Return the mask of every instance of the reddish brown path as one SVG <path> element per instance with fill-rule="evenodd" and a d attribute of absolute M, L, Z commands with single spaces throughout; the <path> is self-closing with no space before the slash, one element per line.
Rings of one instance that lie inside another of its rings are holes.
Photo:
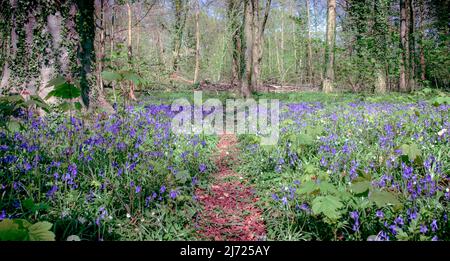
<path fill-rule="evenodd" d="M 202 238 L 208 240 L 227 240 L 231 241 L 250 240 L 263 240 L 265 236 L 265 226 L 262 217 L 261 210 L 255 205 L 259 198 L 256 198 L 251 187 L 245 184 L 245 180 L 232 170 L 231 166 L 237 162 L 237 137 L 233 134 L 231 135 L 222 135 L 218 144 L 218 154 L 214 159 L 219 171 L 213 174 L 213 182 L 209 189 L 205 190 L 197 189 L 196 195 L 202 207 L 202 209 L 197 217 L 197 231 Z"/>

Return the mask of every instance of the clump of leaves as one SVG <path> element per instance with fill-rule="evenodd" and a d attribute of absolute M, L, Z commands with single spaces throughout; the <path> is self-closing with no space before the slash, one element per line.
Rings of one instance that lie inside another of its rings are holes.
<path fill-rule="evenodd" d="M 80 102 L 76 101 L 73 102 L 73 100 L 81 96 L 81 90 L 78 83 L 73 84 L 68 82 L 64 77 L 58 76 L 47 83 L 47 88 L 52 86 L 55 88 L 49 92 L 45 99 L 47 100 L 52 97 L 56 97 L 65 100 L 58 106 L 64 111 L 69 111 L 74 109 L 81 110 L 82 106 Z"/>
<path fill-rule="evenodd" d="M 27 100 L 23 97 L 20 94 L 15 95 L 0 97 L 0 126 L 12 132 L 17 131 L 22 127 L 19 122 L 14 120 L 15 117 L 19 116 L 21 111 L 27 110 L 34 106 L 42 109 L 47 112 L 49 111 L 48 105 L 39 96 L 35 95 L 30 95 Z"/>
<path fill-rule="evenodd" d="M 55 241 L 55 234 L 50 230 L 53 225 L 49 222 L 38 222 L 33 224 L 23 219 L 5 219 L 0 222 L 0 241 Z"/>

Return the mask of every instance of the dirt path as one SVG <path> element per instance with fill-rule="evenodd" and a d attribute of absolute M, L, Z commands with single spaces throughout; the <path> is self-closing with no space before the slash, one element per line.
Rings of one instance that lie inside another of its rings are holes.
<path fill-rule="evenodd" d="M 264 240 L 265 236 L 265 227 L 261 211 L 255 204 L 259 199 L 255 197 L 253 189 L 245 184 L 245 180 L 232 170 L 231 166 L 237 163 L 237 157 L 238 151 L 236 146 L 237 142 L 235 134 L 230 135 L 222 135 L 218 144 L 218 149 L 219 153 L 214 159 L 219 171 L 213 174 L 213 180 L 212 184 L 208 190 L 197 189 L 196 195 L 203 208 L 197 217 L 197 231 L 202 238 L 208 240 L 216 240 L 237 241 L 244 240 L 248 241 L 253 240 Z"/>

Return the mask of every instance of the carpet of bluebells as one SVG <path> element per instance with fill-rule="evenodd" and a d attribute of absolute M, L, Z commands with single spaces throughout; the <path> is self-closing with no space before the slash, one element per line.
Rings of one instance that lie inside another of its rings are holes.
<path fill-rule="evenodd" d="M 43 220 L 52 222 L 57 239 L 64 240 L 71 235 L 77 235 L 82 239 L 97 240 L 128 239 L 132 240 L 159 239 L 189 239 L 189 226 L 195 213 L 194 188 L 215 168 L 209 158 L 217 139 L 213 137 L 174 135 L 170 129 L 170 120 L 173 115 L 168 105 L 146 105 L 127 108 L 124 112 L 108 116 L 101 113 L 95 120 L 88 121 L 79 118 L 51 114 L 41 118 L 28 112 L 21 115 L 22 130 L 14 132 L 0 131 L 0 219 L 11 218 L 22 218 L 32 221 L 39 221 Z"/>
<path fill-rule="evenodd" d="M 240 136 L 243 164 L 239 168 L 240 173 L 247 173 L 264 202 L 260 205 L 264 210 L 269 239 L 280 240 L 450 240 L 450 224 L 448 217 L 450 210 L 450 105 L 434 106 L 427 102 L 374 102 L 356 101 L 334 103 L 314 102 L 287 103 L 283 104 L 280 139 L 277 146 L 260 146 L 258 137 L 247 135 Z"/>

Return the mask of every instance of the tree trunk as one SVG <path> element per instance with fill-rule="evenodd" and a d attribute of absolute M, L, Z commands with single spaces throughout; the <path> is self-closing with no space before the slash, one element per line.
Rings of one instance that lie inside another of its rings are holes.
<path fill-rule="evenodd" d="M 415 51 L 415 34 L 414 36 L 415 28 L 415 21 L 414 0 L 408 0 L 409 2 L 409 29 L 408 33 L 409 41 L 410 59 L 409 62 L 410 66 L 410 70 L 409 83 L 411 91 L 414 91 L 416 87 L 415 84 L 416 73 L 415 56 L 416 58 Z"/>
<path fill-rule="evenodd" d="M 95 33 L 95 18 L 94 20 L 95 9 L 94 2 L 89 0 L 80 0 L 76 2 L 79 12 L 77 26 L 77 30 L 79 34 L 80 41 L 78 47 L 78 58 L 80 62 L 80 80 L 81 94 L 82 100 L 85 106 L 89 108 L 90 99 L 89 97 L 92 75 L 92 67 L 95 61 L 95 49 L 94 45 Z"/>
<path fill-rule="evenodd" d="M 244 22 L 245 44 L 245 76 L 241 84 L 241 95 L 246 98 L 251 96 L 251 91 L 252 73 L 253 69 L 252 67 L 253 57 L 253 28 L 252 29 L 254 17 L 253 6 L 253 0 L 246 0 L 244 10 Z"/>
<path fill-rule="evenodd" d="M 228 16 L 230 23 L 230 32 L 232 39 L 232 63 L 231 80 L 231 84 L 233 87 L 236 82 L 240 91 L 240 86 L 242 82 L 243 70 L 245 66 L 244 56 L 243 52 L 244 21 L 239 22 L 239 15 L 241 4 L 240 0 L 228 0 Z"/>
<path fill-rule="evenodd" d="M 311 0 L 306 0 L 306 17 L 307 37 L 307 49 L 308 47 L 307 55 L 307 59 L 308 65 L 307 72 L 309 84 L 311 84 L 314 77 L 313 78 L 312 65 L 312 48 L 311 41 L 310 22 L 310 12 L 309 1 Z"/>
<path fill-rule="evenodd" d="M 133 62 L 132 57 L 133 59 L 132 52 L 132 11 L 130 2 L 127 2 L 128 31 L 128 39 L 127 43 L 128 55 L 128 61 L 131 69 L 132 67 L 133 69 Z M 134 83 L 131 81 L 130 80 L 129 87 L 129 92 L 128 94 L 130 99 L 133 100 L 137 100 L 134 93 Z"/>
<path fill-rule="evenodd" d="M 420 59 L 421 80 L 426 82 L 426 64 L 424 52 L 424 27 L 423 22 L 424 24 L 425 11 L 424 4 L 423 0 L 420 0 L 419 5 L 419 33 L 420 40 L 419 38 L 420 58 Z"/>
<path fill-rule="evenodd" d="M 386 82 L 386 75 L 384 71 L 380 68 L 381 69 L 376 69 L 376 75 L 377 79 L 376 83 L 375 92 L 380 94 L 384 94 L 385 93 L 387 89 Z"/>
<path fill-rule="evenodd" d="M 400 0 L 400 44 L 402 53 L 401 56 L 400 69 L 399 90 L 403 92 L 407 92 L 410 90 L 408 81 L 409 77 L 409 62 L 408 64 L 409 58 L 409 50 L 407 18 L 407 9 L 409 5 L 407 0 Z"/>
<path fill-rule="evenodd" d="M 97 24 L 99 33 L 98 46 L 96 50 L 96 54 L 97 54 L 96 58 L 97 64 L 96 72 L 97 82 L 95 93 L 97 95 L 96 100 L 96 106 L 101 109 L 105 110 L 110 113 L 114 112 L 114 110 L 105 97 L 103 80 L 101 74 L 103 70 L 104 66 L 105 52 L 105 0 L 96 0 L 95 3 L 96 12 L 96 16 L 98 20 Z"/>
<path fill-rule="evenodd" d="M 196 44 L 195 63 L 194 79 L 194 83 L 197 83 L 198 81 L 198 77 L 200 65 L 200 34 L 199 23 L 200 9 L 200 5 L 199 1 L 201 0 L 197 0 L 196 3 L 195 23 L 195 28 Z"/>
<path fill-rule="evenodd" d="M 336 18 L 336 0 L 328 0 L 327 7 L 328 5 L 327 12 L 327 18 L 326 37 L 325 60 L 325 70 L 324 77 L 322 85 L 322 92 L 328 93 L 333 91 L 334 77 L 334 50 L 335 40 Z"/>
<path fill-rule="evenodd" d="M 173 62 L 172 66 L 173 72 L 177 72 L 179 68 L 179 62 L 180 56 L 181 46 L 185 24 L 187 12 L 186 7 L 184 3 L 184 0 L 173 0 L 173 2 L 175 10 L 175 16 L 173 42 L 172 46 L 173 56 Z"/>

